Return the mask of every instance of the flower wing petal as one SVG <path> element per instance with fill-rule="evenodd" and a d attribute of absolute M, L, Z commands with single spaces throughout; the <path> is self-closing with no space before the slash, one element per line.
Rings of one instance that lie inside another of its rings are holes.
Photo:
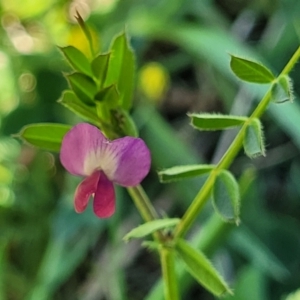
<path fill-rule="evenodd" d="M 112 216 L 115 211 L 115 195 L 113 183 L 109 180 L 103 172 L 102 171 L 97 185 L 97 189 L 94 196 L 93 208 L 96 215 L 101 218 L 107 218 L 111 216 Z"/>
<path fill-rule="evenodd" d="M 96 192 L 99 179 L 101 172 L 99 171 L 95 172 L 90 176 L 86 178 L 80 183 L 76 189 L 75 194 L 75 198 L 74 202 L 75 210 L 78 214 L 84 211 L 88 203 L 90 196 Z"/>
<path fill-rule="evenodd" d="M 98 128 L 87 123 L 79 123 L 70 130 L 66 134 L 63 139 L 60 154 L 60 159 L 62 164 L 67 170 L 69 172 L 74 175 L 86 176 L 90 176 L 95 170 L 99 165 L 99 160 L 101 159 L 101 155 L 102 151 L 106 144 L 107 140 Z"/>
<path fill-rule="evenodd" d="M 144 141 L 139 138 L 127 137 L 114 140 L 107 145 L 106 152 L 112 153 L 114 158 L 114 168 L 110 168 L 103 166 L 103 170 L 110 180 L 122 186 L 134 186 L 140 183 L 148 173 L 150 169 L 151 163 L 151 159 L 150 152 Z"/>

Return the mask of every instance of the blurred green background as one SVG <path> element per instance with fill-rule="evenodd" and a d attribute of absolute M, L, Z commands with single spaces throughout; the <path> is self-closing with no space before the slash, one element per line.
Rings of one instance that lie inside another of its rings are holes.
<path fill-rule="evenodd" d="M 300 38 L 300 0 L 202 0 L 76 0 L 72 1 L 62 0 L 0 0 L 0 61 L 0 300 L 12 299 L 41 300 L 45 299 L 116 300 L 163 299 L 159 282 L 160 268 L 156 254 L 140 248 L 140 241 L 122 242 L 122 237 L 141 220 L 126 191 L 117 188 L 117 212 L 110 220 L 98 220 L 89 208 L 84 214 L 77 215 L 73 209 L 73 194 L 79 179 L 66 174 L 60 164 L 57 154 L 40 151 L 22 143 L 12 137 L 26 124 L 37 122 L 56 122 L 74 124 L 81 121 L 56 102 L 67 85 L 62 73 L 70 70 L 56 46 L 75 45 L 88 54 L 88 46 L 74 18 L 76 8 L 93 29 L 94 38 L 104 52 L 114 35 L 126 28 L 136 54 L 137 68 L 135 103 L 132 113 L 142 136 L 152 151 L 153 169 L 143 184 L 161 215 L 181 217 L 203 182 L 201 178 L 165 185 L 159 184 L 156 171 L 169 166 L 199 162 L 216 162 L 226 150 L 234 135 L 234 131 L 208 133 L 198 132 L 189 126 L 186 112 L 214 112 L 248 114 L 264 93 L 267 87 L 240 83 L 229 70 L 229 53 L 249 57 L 263 62 L 278 74 L 298 46 Z M 300 276 L 300 102 L 297 96 L 300 91 L 300 69 L 298 64 L 291 75 L 294 82 L 295 100 L 293 104 L 271 105 L 263 119 L 267 149 L 267 157 L 250 160 L 241 153 L 232 166 L 233 173 L 239 178 L 243 196 L 241 222 L 239 227 L 222 223 L 208 205 L 188 236 L 207 253 L 235 291 L 235 296 L 225 297 L 226 300 L 299 300 Z M 209 300 L 215 298 L 193 282 L 189 276 L 183 275 L 179 286 L 184 300 L 202 299 Z"/>

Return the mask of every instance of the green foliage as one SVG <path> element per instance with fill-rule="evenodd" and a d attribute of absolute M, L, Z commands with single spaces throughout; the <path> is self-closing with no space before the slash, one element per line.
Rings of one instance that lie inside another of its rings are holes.
<path fill-rule="evenodd" d="M 139 135 L 137 128 L 132 118 L 126 110 L 121 108 L 117 108 L 117 109 L 111 111 L 112 122 L 113 126 L 120 136 L 124 136 L 128 135 L 129 136 L 138 137 Z"/>
<path fill-rule="evenodd" d="M 76 95 L 81 101 L 90 106 L 94 106 L 95 105 L 94 100 L 95 95 L 97 91 L 97 86 L 96 84 L 91 77 L 90 77 L 78 72 L 77 72 L 67 75 L 66 75 L 71 87 L 75 93 Z"/>
<path fill-rule="evenodd" d="M 141 238 L 153 233 L 153 232 L 171 227 L 173 227 L 179 223 L 180 219 L 176 218 L 171 219 L 167 218 L 169 219 L 160 219 L 145 223 L 133 229 L 128 233 L 124 236 L 123 240 L 128 241 L 133 238 Z"/>
<path fill-rule="evenodd" d="M 176 240 L 175 248 L 179 256 L 184 263 L 189 273 L 202 285 L 212 293 L 217 296 L 221 296 L 227 293 L 231 294 L 232 292 L 225 282 L 221 276 L 202 252 L 196 250 L 186 242 L 182 239 Z"/>
<path fill-rule="evenodd" d="M 72 46 L 66 46 L 68 47 L 63 47 L 59 48 L 62 52 L 67 60 L 70 64 L 75 70 L 91 77 L 92 73 L 91 67 L 89 61 L 85 55 L 79 50 L 76 48 Z"/>
<path fill-rule="evenodd" d="M 103 86 L 107 75 L 108 66 L 110 58 L 110 53 L 106 54 L 100 54 L 96 56 L 93 60 L 91 64 L 91 69 L 92 67 L 93 74 L 98 81 L 101 88 Z"/>
<path fill-rule="evenodd" d="M 89 27 L 86 24 L 81 16 L 77 10 L 76 11 L 75 18 L 77 21 L 85 36 L 88 42 L 90 50 L 92 55 L 94 55 L 94 51 L 95 51 L 93 42 L 93 38 Z"/>
<path fill-rule="evenodd" d="M 105 88 L 104 88 L 97 93 L 94 97 L 95 101 L 101 102 L 105 104 L 108 108 L 113 109 L 117 108 L 118 98 L 119 100 L 119 94 L 118 92 L 115 84 L 112 85 Z"/>
<path fill-rule="evenodd" d="M 104 88 L 97 93 L 94 98 L 96 102 L 97 113 L 100 119 L 104 121 L 109 123 L 111 119 L 111 112 L 112 110 L 117 108 L 118 104 L 119 95 L 115 85 L 111 85 L 111 86 Z"/>
<path fill-rule="evenodd" d="M 95 55 L 90 63 L 86 56 L 79 50 L 72 46 L 60 48 L 62 52 L 72 67 L 74 68 L 75 72 L 65 75 L 70 85 L 72 91 L 65 91 L 62 96 L 59 102 L 74 113 L 100 127 L 106 134 L 110 138 L 127 135 L 138 136 L 136 128 L 128 112 L 132 104 L 133 89 L 135 66 L 134 56 L 124 31 L 124 33 L 116 37 L 112 43 L 109 53 Z M 88 27 L 84 23 L 80 15 L 76 15 L 92 50 L 93 49 L 92 40 Z"/>
<path fill-rule="evenodd" d="M 261 155 L 265 157 L 265 151 L 264 138 L 262 126 L 260 120 L 255 118 L 250 123 L 246 128 L 244 139 L 244 149 L 246 154 L 251 158 L 253 158 Z"/>
<path fill-rule="evenodd" d="M 97 126 L 100 126 L 99 121 L 100 121 L 95 107 L 93 106 L 86 105 L 84 102 L 80 101 L 73 91 L 67 90 L 65 91 L 64 91 L 61 97 L 57 102 L 61 104 L 80 117 Z"/>
<path fill-rule="evenodd" d="M 164 183 L 176 181 L 193 177 L 198 176 L 209 173 L 214 167 L 214 165 L 186 165 L 184 166 L 177 166 L 166 169 L 158 172 L 159 177 L 160 181 Z"/>
<path fill-rule="evenodd" d="M 113 84 L 117 84 L 118 91 L 120 94 L 120 99 L 119 103 L 122 108 L 126 110 L 130 109 L 132 105 L 132 100 L 134 83 L 135 63 L 134 56 L 127 39 L 126 33 L 125 32 L 115 38 L 110 48 L 111 55 L 109 57 L 109 64 L 105 81 L 105 86 L 109 86 Z"/>
<path fill-rule="evenodd" d="M 275 77 L 271 71 L 267 68 L 261 64 L 250 60 L 235 56 L 231 55 L 231 59 L 230 66 L 235 75 L 242 80 L 249 82 L 256 83 L 270 83 L 275 80 Z"/>
<path fill-rule="evenodd" d="M 191 125 L 195 128 L 201 130 L 220 130 L 234 127 L 243 125 L 247 119 L 247 117 L 233 116 L 229 115 L 211 114 L 198 114 L 192 113 L 194 114 L 188 114 L 188 115 L 191 119 Z"/>
<path fill-rule="evenodd" d="M 33 124 L 25 126 L 20 131 L 16 136 L 20 138 L 26 142 L 34 146 L 51 151 L 59 152 L 61 147 L 61 143 L 64 136 L 71 128 L 71 126 L 62 124 L 46 123 L 40 123 L 38 124 Z"/>
<path fill-rule="evenodd" d="M 214 207 L 216 211 L 225 221 L 234 222 L 237 224 L 239 223 L 240 207 L 240 196 L 239 187 L 234 177 L 230 172 L 226 170 L 222 170 L 217 176 L 213 187 L 212 198 Z"/>
<path fill-rule="evenodd" d="M 291 79 L 286 75 L 282 76 L 280 76 L 277 81 L 273 83 L 271 92 L 272 100 L 276 103 L 282 103 L 288 101 L 292 102 L 294 97 L 293 94 L 293 89 L 291 81 Z"/>

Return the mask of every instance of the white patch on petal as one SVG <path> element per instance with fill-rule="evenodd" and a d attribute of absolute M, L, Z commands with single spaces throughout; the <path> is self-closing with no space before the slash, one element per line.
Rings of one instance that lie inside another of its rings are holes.
<path fill-rule="evenodd" d="M 109 179 L 113 178 L 113 176 L 118 166 L 119 161 L 119 157 L 118 152 L 114 151 L 113 151 L 112 147 L 105 147 L 105 150 L 103 151 L 100 163 L 100 168 L 103 170 L 107 177 Z M 111 142 L 107 142 L 107 146 L 109 143 Z"/>
<path fill-rule="evenodd" d="M 98 150 L 98 151 L 93 150 L 85 157 L 84 166 L 84 171 L 87 176 L 90 176 L 95 170 L 100 169 L 100 156 L 101 158 L 100 152 L 102 152 Z"/>
<path fill-rule="evenodd" d="M 87 173 L 87 176 L 91 175 L 95 170 L 102 170 L 106 175 L 108 179 L 112 178 L 117 168 L 119 160 L 118 158 L 119 158 L 118 152 L 114 151 L 112 151 L 112 147 L 106 147 L 111 143 L 109 142 L 105 142 L 101 144 L 101 147 L 96 150 L 95 149 L 93 150 L 86 156 L 84 164 L 84 170 L 86 175 Z"/>

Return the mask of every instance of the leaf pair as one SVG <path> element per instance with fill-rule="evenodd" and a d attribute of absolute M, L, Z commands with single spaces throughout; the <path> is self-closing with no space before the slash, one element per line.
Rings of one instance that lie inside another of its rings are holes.
<path fill-rule="evenodd" d="M 240 204 L 240 200 L 239 189 L 238 185 L 233 175 L 228 171 L 222 170 L 216 177 L 212 191 L 211 196 L 212 194 L 213 205 L 217 213 L 225 220 L 231 222 L 239 223 Z M 159 172 L 160 181 L 164 183 L 185 179 L 210 173 L 215 167 L 214 165 L 188 165 L 184 166 L 179 166 L 166 169 Z"/>
<path fill-rule="evenodd" d="M 177 254 L 182 260 L 187 270 L 199 283 L 216 296 L 220 296 L 226 293 L 232 293 L 228 286 L 222 277 L 205 256 L 202 252 L 198 251 L 192 247 L 185 241 L 183 239 L 179 239 L 175 241 L 174 250 Z M 160 230 L 175 226 L 181 219 L 163 219 L 161 220 L 155 220 L 141 225 L 129 232 L 123 239 L 127 241 L 132 238 L 141 238 L 146 236 L 158 230 Z M 158 248 L 161 246 L 159 244 L 152 242 L 143 243 L 148 247 L 154 247 Z"/>
<path fill-rule="evenodd" d="M 259 119 L 255 118 L 249 122 L 247 117 L 229 115 L 213 114 L 192 114 L 188 114 L 191 119 L 191 125 L 195 128 L 199 130 L 215 130 L 226 129 L 244 125 L 247 121 L 248 123 L 245 131 L 244 140 L 244 148 L 246 155 L 252 158 L 261 155 L 265 155 L 264 137 L 261 123 Z"/>
<path fill-rule="evenodd" d="M 282 103 L 288 101 L 292 102 L 293 98 L 293 94 L 292 83 L 290 79 L 287 75 L 283 75 L 278 78 L 265 66 L 262 64 L 254 61 L 239 57 L 231 55 L 230 67 L 236 76 L 240 79 L 247 82 L 263 84 L 270 83 L 272 84 L 272 88 L 271 93 L 272 101 L 276 103 Z"/>
<path fill-rule="evenodd" d="M 182 239 L 178 239 L 175 244 L 175 249 L 178 255 L 182 260 L 188 272 L 204 287 L 213 294 L 219 297 L 227 293 L 232 294 L 232 292 L 218 271 L 214 268 L 212 264 L 206 257 L 203 253 L 197 250 L 190 246 L 187 242 Z"/>

